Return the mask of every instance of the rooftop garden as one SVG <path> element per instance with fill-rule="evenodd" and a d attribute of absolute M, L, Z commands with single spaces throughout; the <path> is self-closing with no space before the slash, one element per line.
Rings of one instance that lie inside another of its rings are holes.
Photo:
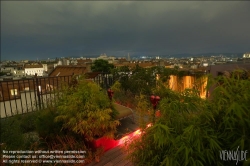
<path fill-rule="evenodd" d="M 45 109 L 30 113 L 21 115 L 17 115 L 9 118 L 1 119 L 1 149 L 6 150 L 51 150 L 49 151 L 58 150 L 64 151 L 77 150 L 86 151 L 85 163 L 88 163 L 94 160 L 98 160 L 99 156 L 103 153 L 103 149 L 94 147 L 94 139 L 101 137 L 106 137 L 113 138 L 116 131 L 116 127 L 119 125 L 119 121 L 115 120 L 115 117 L 117 113 L 105 92 L 100 90 L 100 87 L 92 82 L 88 82 L 82 77 L 75 82 L 70 86 L 66 87 L 60 92 L 60 96 L 58 100 L 50 105 Z"/>
<path fill-rule="evenodd" d="M 173 166 L 184 165 L 188 166 L 201 165 L 236 165 L 250 165 L 250 157 L 248 153 L 242 161 L 236 155 L 230 161 L 230 156 L 223 158 L 222 151 L 233 152 L 249 152 L 250 148 L 250 82 L 250 73 L 242 70 L 238 70 L 230 73 L 230 76 L 220 76 L 216 78 L 209 77 L 208 88 L 213 90 L 209 98 L 205 100 L 200 98 L 196 89 L 187 89 L 182 92 L 175 92 L 166 87 L 162 79 L 157 82 L 157 86 L 150 87 L 150 82 L 145 80 L 150 79 L 150 74 L 140 81 L 141 77 L 131 77 L 115 83 L 113 87 L 115 92 L 114 97 L 117 101 L 136 109 L 140 117 L 141 137 L 138 137 L 125 146 L 129 154 L 129 158 L 137 165 L 168 165 Z M 161 99 L 155 111 L 149 99 L 151 94 L 159 95 Z M 152 117 L 144 119 L 145 116 Z M 154 125 L 148 127 L 150 123 Z"/>
<path fill-rule="evenodd" d="M 128 68 L 117 69 L 112 71 L 116 81 L 111 88 L 114 92 L 113 101 L 131 108 L 139 115 L 140 128 L 141 128 L 140 136 L 131 141 L 123 146 L 129 154 L 129 158 L 133 161 L 135 165 L 168 165 L 172 166 L 185 165 L 235 165 L 235 161 L 224 161 L 220 156 L 221 150 L 236 150 L 243 151 L 250 150 L 250 79 L 250 73 L 238 70 L 230 74 L 230 76 L 220 76 L 216 78 L 209 77 L 208 88 L 214 89 L 207 100 L 201 99 L 197 90 L 193 88 L 180 92 L 174 92 L 167 86 L 170 75 L 178 75 L 178 70 L 172 70 L 160 68 L 143 69 L 137 66 L 132 72 L 132 75 L 127 74 Z M 103 137 L 108 137 L 113 138 L 116 132 L 119 122 L 115 118 L 118 112 L 114 108 L 112 103 L 108 97 L 107 92 L 103 90 L 97 85 L 84 79 L 84 76 L 80 78 L 61 91 L 59 99 L 53 103 L 46 109 L 23 115 L 19 115 L 9 118 L 1 119 L 1 149 L 10 150 L 83 150 L 87 152 L 85 159 L 86 163 L 96 160 L 96 162 L 103 153 L 103 149 L 95 147 L 93 142 L 96 138 Z M 150 102 L 150 95 L 155 95 L 160 96 L 160 101 L 155 110 Z M 238 162 L 238 165 L 248 165 L 250 161 L 248 153 L 246 160 Z M 154 78 L 156 73 L 162 76 L 157 80 Z M 152 124 L 150 128 L 148 124 Z"/>

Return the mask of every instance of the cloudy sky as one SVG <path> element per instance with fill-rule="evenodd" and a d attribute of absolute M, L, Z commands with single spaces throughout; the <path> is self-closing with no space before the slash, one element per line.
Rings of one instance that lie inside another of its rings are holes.
<path fill-rule="evenodd" d="M 184 53 L 198 54 L 211 52 L 218 53 L 241 53 L 250 51 L 250 2 L 244 1 L 223 1 L 219 2 L 211 1 L 160 1 L 156 2 L 148 1 L 96 1 L 92 2 L 84 1 L 24 1 L 20 2 L 14 1 L 1 1 L 1 59 L 44 59 L 58 57 L 99 55 L 102 53 L 109 55 L 122 56 L 130 53 L 131 56 L 136 55 L 164 55 Z"/>

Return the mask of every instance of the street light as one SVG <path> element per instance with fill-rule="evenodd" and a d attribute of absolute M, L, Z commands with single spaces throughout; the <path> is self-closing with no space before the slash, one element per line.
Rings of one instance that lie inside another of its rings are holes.
<path fill-rule="evenodd" d="M 111 102 L 112 100 L 112 96 L 113 98 L 114 91 L 110 89 L 108 89 L 107 92 L 108 92 L 108 96 L 110 100 Z"/>
<path fill-rule="evenodd" d="M 153 118 L 153 124 L 155 120 L 155 116 L 156 108 L 160 100 L 160 97 L 158 96 L 151 95 L 150 98 L 150 100 L 153 106 L 154 111 Z"/>

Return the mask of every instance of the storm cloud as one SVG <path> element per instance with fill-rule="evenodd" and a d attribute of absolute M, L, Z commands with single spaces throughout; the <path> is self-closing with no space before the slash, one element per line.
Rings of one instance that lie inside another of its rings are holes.
<path fill-rule="evenodd" d="M 191 2 L 179 1 L 175 2 L 169 1 L 160 1 L 156 2 L 148 1 L 131 1 L 117 2 L 95 1 L 91 2 L 79 1 L 35 1 L 31 2 L 1 1 L 1 53 L 2 59 L 22 59 L 43 58 L 67 56 L 75 56 L 98 55 L 102 53 L 109 55 L 120 56 L 125 55 L 129 52 L 132 55 L 158 55 L 167 54 L 190 53 L 194 54 L 210 52 L 245 52 L 250 51 L 250 2 L 238 1 L 224 1 L 220 2 L 196 1 Z"/>

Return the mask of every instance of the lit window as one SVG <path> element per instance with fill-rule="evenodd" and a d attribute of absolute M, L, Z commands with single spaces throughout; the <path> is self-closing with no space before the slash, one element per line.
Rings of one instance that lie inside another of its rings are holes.
<path fill-rule="evenodd" d="M 11 89 L 11 95 L 13 96 L 18 95 L 17 90 L 18 89 Z"/>

